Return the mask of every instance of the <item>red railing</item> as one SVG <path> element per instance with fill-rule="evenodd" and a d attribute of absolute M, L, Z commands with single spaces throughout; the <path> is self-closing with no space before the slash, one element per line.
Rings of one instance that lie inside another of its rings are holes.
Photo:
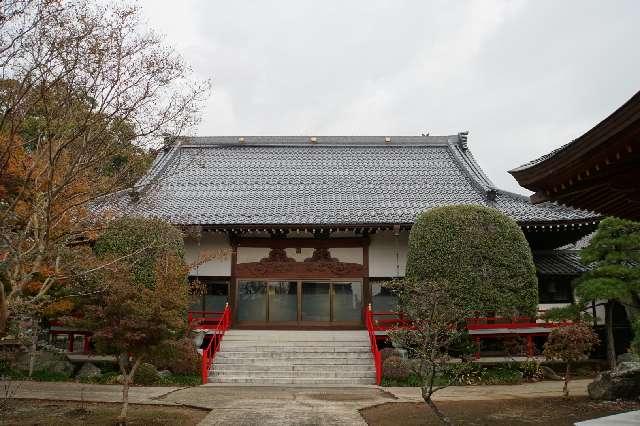
<path fill-rule="evenodd" d="M 376 330 L 374 326 L 372 307 L 371 304 L 369 304 L 365 314 L 366 325 L 369 336 L 372 354 L 373 356 L 376 374 L 376 384 L 380 386 L 382 375 L 382 364 L 381 355 L 378 348 L 377 343 L 375 332 Z"/>
<path fill-rule="evenodd" d="M 374 312 L 370 309 L 369 310 L 371 316 L 373 331 L 385 331 L 391 329 L 408 327 L 412 324 L 405 318 L 401 312 L 388 311 Z"/>
<path fill-rule="evenodd" d="M 231 322 L 231 317 L 229 305 L 227 303 L 224 310 L 219 318 L 217 323 L 211 335 L 211 339 L 208 344 L 203 350 L 202 357 L 202 383 L 205 384 L 208 382 L 208 376 L 216 354 L 219 350 L 222 339 Z"/>
<path fill-rule="evenodd" d="M 571 325 L 571 321 L 548 321 L 543 318 L 544 310 L 539 310 L 537 317 L 524 316 L 508 317 L 474 317 L 466 320 L 467 328 L 471 333 L 477 348 L 475 355 L 476 359 L 480 357 L 480 344 L 483 339 L 503 338 L 509 335 L 522 335 L 526 337 L 527 343 L 527 356 L 534 356 L 534 346 L 533 337 L 538 336 L 546 336 L 553 328 Z M 402 313 L 392 312 L 372 312 L 370 304 L 366 316 L 367 326 L 370 338 L 376 339 L 375 331 L 386 331 L 396 328 L 411 328 L 411 322 L 403 317 Z M 376 373 L 381 372 L 380 362 L 376 360 Z M 372 350 L 375 359 L 377 348 L 375 343 L 375 351 L 372 343 Z M 480 335 L 472 332 L 482 330 Z"/>
<path fill-rule="evenodd" d="M 220 321 L 224 314 L 224 310 L 222 311 L 188 311 L 188 323 L 190 329 L 202 329 L 211 330 L 215 329 Z"/>

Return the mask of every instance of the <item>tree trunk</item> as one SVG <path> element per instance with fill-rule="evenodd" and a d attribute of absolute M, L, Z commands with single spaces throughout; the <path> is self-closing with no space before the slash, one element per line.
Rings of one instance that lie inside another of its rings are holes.
<path fill-rule="evenodd" d="M 0 284 L 0 337 L 4 337 L 7 333 L 8 313 L 8 304 L 3 284 Z"/>
<path fill-rule="evenodd" d="M 564 397 L 569 397 L 569 391 L 568 386 L 570 378 L 570 362 L 567 361 L 566 366 L 565 374 L 564 376 L 564 380 L 563 393 Z"/>
<path fill-rule="evenodd" d="M 606 326 L 607 348 L 607 357 L 610 369 L 614 369 L 616 366 L 616 356 L 614 336 L 613 325 L 613 301 L 608 301 L 605 305 L 605 322 Z"/>
<path fill-rule="evenodd" d="M 120 415 L 117 424 L 120 425 L 127 425 L 128 398 L 129 394 L 128 394 L 130 385 L 133 381 L 133 378 L 138 367 L 142 359 L 136 359 L 130 371 L 127 374 L 126 368 L 128 361 L 128 356 L 125 354 L 121 354 L 118 359 L 121 371 L 123 375 L 123 387 L 122 392 L 123 400 L 122 398 L 123 403 Z"/>
<path fill-rule="evenodd" d="M 422 386 L 422 395 L 424 400 L 427 405 L 436 415 L 441 422 L 443 424 L 447 425 L 451 425 L 451 421 L 448 418 L 437 406 L 431 398 L 433 393 L 431 390 L 432 388 L 432 382 L 430 386 Z"/>
<path fill-rule="evenodd" d="M 127 423 L 128 400 L 129 382 L 132 378 L 128 375 L 124 375 L 122 394 L 123 403 L 120 415 L 118 419 L 118 425 L 126 425 Z"/>
<path fill-rule="evenodd" d="M 28 373 L 29 377 L 32 377 L 34 368 L 36 354 L 37 348 L 38 335 L 39 321 L 38 319 L 32 317 L 31 322 L 32 320 L 32 340 L 29 352 L 29 358 Z"/>

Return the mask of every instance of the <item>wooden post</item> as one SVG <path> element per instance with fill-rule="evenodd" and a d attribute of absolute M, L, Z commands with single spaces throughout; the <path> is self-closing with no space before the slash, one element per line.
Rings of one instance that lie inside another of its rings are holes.
<path fill-rule="evenodd" d="M 527 335 L 527 353 L 529 357 L 533 357 L 534 354 L 533 337 L 531 334 Z"/>

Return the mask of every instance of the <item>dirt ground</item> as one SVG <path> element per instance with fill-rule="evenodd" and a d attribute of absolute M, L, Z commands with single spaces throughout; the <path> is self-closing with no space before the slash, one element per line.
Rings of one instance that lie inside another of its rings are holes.
<path fill-rule="evenodd" d="M 8 408 L 0 413 L 0 425 L 113 425 L 121 410 L 121 404 L 100 403 L 60 402 L 27 400 L 11 400 Z M 202 410 L 178 407 L 172 407 L 148 405 L 129 405 L 129 425 L 196 425 L 208 414 L 208 410 Z"/>
<path fill-rule="evenodd" d="M 476 425 L 532 425 L 543 424 L 547 426 L 573 425 L 575 422 L 633 410 L 640 410 L 640 402 L 596 402 L 584 397 L 567 398 L 515 399 L 496 401 L 462 401 L 451 402 L 443 401 L 437 403 L 438 407 L 450 418 L 453 424 Z M 362 415 L 370 426 L 387 425 L 440 425 L 438 418 L 422 403 L 387 403 L 361 410 Z"/>

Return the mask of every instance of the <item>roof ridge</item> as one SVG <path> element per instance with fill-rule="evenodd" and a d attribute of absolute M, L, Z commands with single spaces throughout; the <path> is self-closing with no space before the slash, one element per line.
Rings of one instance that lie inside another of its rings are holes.
<path fill-rule="evenodd" d="M 204 146 L 209 145 L 286 146 L 355 146 L 359 145 L 366 146 L 388 146 L 435 145 L 440 146 L 449 144 L 453 140 L 458 140 L 458 135 L 443 135 L 439 136 L 423 135 L 407 135 L 401 136 L 395 135 L 373 135 L 369 136 L 353 135 L 310 135 L 306 136 L 282 135 L 246 136 L 239 135 L 235 136 L 185 136 L 178 138 L 183 142 L 183 146 L 193 145 Z"/>

